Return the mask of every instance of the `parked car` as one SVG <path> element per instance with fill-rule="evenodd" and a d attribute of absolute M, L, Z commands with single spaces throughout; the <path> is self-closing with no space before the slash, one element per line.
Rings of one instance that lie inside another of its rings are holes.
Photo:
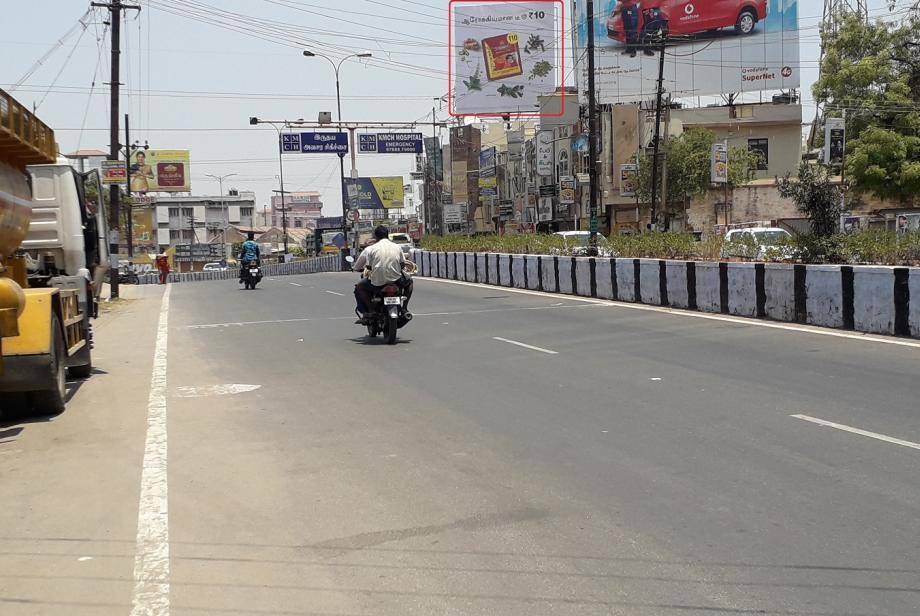
<path fill-rule="evenodd" d="M 218 262 L 210 262 L 212 263 L 207 263 L 203 266 L 202 271 L 208 272 L 221 271 L 227 271 L 228 267 Z"/>
<path fill-rule="evenodd" d="M 563 238 L 563 249 L 561 252 L 575 256 L 587 256 L 590 240 L 591 231 L 580 230 L 578 231 L 567 231 L 557 232 L 552 235 Z M 607 244 L 607 240 L 602 234 L 598 234 L 597 238 L 598 242 L 598 256 L 607 257 L 613 256 Z"/>
<path fill-rule="evenodd" d="M 768 10 L 767 0 L 642 0 L 636 37 L 640 43 L 647 43 L 650 36 L 655 35 L 660 29 L 667 35 L 689 35 L 731 27 L 740 35 L 747 35 L 753 33 L 757 23 L 766 19 Z M 607 19 L 608 37 L 626 43 L 627 37 L 621 12 L 613 11 Z"/>
<path fill-rule="evenodd" d="M 389 237 L 390 241 L 400 246 L 404 254 L 408 254 L 414 246 L 414 243 L 409 235 L 405 233 L 391 233 Z"/>
<path fill-rule="evenodd" d="M 788 231 L 777 227 L 751 227 L 753 228 L 736 229 L 730 230 L 726 233 L 722 253 L 723 258 L 737 257 L 758 260 L 764 260 L 768 257 L 786 259 L 793 258 L 792 250 L 786 244 L 792 237 Z"/>

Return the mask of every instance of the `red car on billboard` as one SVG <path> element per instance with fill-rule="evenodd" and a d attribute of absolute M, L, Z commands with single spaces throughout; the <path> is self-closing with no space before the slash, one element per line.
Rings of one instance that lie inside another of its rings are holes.
<path fill-rule="evenodd" d="M 767 0 L 619 0 L 607 20 L 608 37 L 627 44 L 646 43 L 660 31 L 669 36 L 684 36 L 731 27 L 739 34 L 751 34 L 759 21 L 767 17 Z"/>

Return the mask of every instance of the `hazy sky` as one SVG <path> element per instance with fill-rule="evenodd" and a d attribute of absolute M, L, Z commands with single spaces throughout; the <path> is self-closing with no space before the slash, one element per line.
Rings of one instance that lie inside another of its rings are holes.
<path fill-rule="evenodd" d="M 191 149 L 193 192 L 217 194 L 217 183 L 205 175 L 238 173 L 223 186 L 256 191 L 260 207 L 278 185 L 277 136 L 271 127 L 249 127 L 248 117 L 315 120 L 319 111 L 336 111 L 333 69 L 324 59 L 302 57 L 305 47 L 338 58 L 347 53 L 370 51 L 375 57 L 367 62 L 351 59 L 341 68 L 344 121 L 407 121 L 430 118 L 433 99 L 447 92 L 447 0 L 135 0 L 144 10 L 128 12 L 123 29 L 122 113 L 131 112 L 132 139 L 148 140 L 152 148 Z M 14 94 L 25 105 L 39 104 L 38 115 L 54 129 L 63 152 L 81 147 L 108 150 L 108 33 L 102 19 L 108 14 L 98 8 L 85 31 L 78 27 Z M 90 3 L 79 0 L 31 0 L 5 12 L 0 34 L 0 87 L 9 90 L 84 14 Z M 328 216 L 341 212 L 337 155 L 285 155 L 285 189 L 321 191 Z M 817 26 L 823 7 L 821 0 L 800 0 L 799 5 L 804 100 L 810 100 L 809 86 L 817 74 L 818 43 Z M 411 155 L 367 155 L 357 157 L 360 175 L 399 175 L 408 173 L 414 162 Z M 869 0 L 873 16 L 886 14 L 881 0 Z M 446 118 L 446 105 L 438 117 Z"/>

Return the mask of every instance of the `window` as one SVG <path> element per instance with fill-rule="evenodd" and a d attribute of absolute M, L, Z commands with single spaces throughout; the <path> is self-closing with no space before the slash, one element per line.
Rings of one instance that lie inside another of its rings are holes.
<path fill-rule="evenodd" d="M 241 216 L 246 217 L 252 217 L 254 209 L 255 208 L 249 207 L 241 207 L 240 210 Z"/>
<path fill-rule="evenodd" d="M 178 217 L 179 215 L 179 208 L 177 207 L 172 207 L 168 208 L 169 217 Z"/>
<path fill-rule="evenodd" d="M 562 150 L 559 154 L 558 160 L 557 171 L 557 177 L 568 176 L 569 174 L 569 158 L 567 150 Z"/>
<path fill-rule="evenodd" d="M 758 170 L 767 170 L 769 162 L 769 143 L 767 138 L 759 138 L 755 139 L 748 139 L 748 150 L 752 153 L 757 154 L 759 158 L 756 168 Z"/>
<path fill-rule="evenodd" d="M 190 218 L 193 216 L 193 208 L 189 207 L 187 208 L 182 208 L 182 216 Z"/>
<path fill-rule="evenodd" d="M 294 227 L 297 228 L 302 228 L 303 224 L 302 226 L 303 220 L 299 218 L 295 218 L 294 223 Z"/>

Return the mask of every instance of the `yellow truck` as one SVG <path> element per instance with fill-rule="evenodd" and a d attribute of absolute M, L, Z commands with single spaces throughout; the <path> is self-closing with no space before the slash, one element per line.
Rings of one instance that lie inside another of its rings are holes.
<path fill-rule="evenodd" d="M 58 159 L 53 131 L 5 92 L 0 89 L 0 355 L 0 413 L 11 406 L 22 407 L 23 399 L 30 413 L 54 414 L 64 410 L 66 393 L 66 370 L 75 378 L 87 378 L 92 370 L 91 349 L 92 337 L 91 318 L 95 316 L 99 291 L 108 265 L 105 218 L 99 172 L 82 174 Z"/>

